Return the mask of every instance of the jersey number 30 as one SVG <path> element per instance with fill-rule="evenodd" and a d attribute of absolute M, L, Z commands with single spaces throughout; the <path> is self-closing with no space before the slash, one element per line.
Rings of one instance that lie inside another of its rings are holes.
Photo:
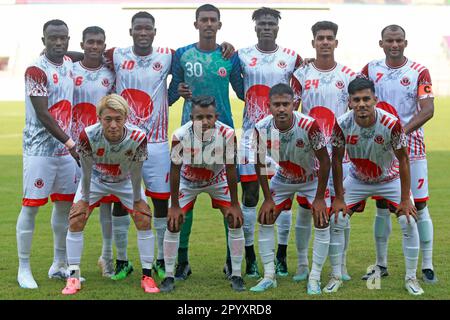
<path fill-rule="evenodd" d="M 195 76 L 196 77 L 201 77 L 203 73 L 202 66 L 202 64 L 198 62 L 190 63 L 192 62 L 188 62 L 185 64 L 186 70 L 186 75 L 189 77 Z"/>

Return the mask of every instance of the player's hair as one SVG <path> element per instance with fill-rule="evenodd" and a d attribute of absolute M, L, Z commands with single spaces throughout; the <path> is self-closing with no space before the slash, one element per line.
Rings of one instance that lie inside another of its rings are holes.
<path fill-rule="evenodd" d="M 152 20 L 153 24 L 155 24 L 155 18 L 149 13 L 144 11 L 140 11 L 134 15 L 133 16 L 131 21 L 132 25 L 134 21 L 139 18 L 149 19 Z"/>
<path fill-rule="evenodd" d="M 46 22 L 43 26 L 43 32 L 45 35 L 45 32 L 48 26 L 51 25 L 57 26 L 64 25 L 68 30 L 68 28 L 67 24 L 63 21 L 58 19 L 54 19 Z"/>
<path fill-rule="evenodd" d="M 388 30 L 394 31 L 401 30 L 406 38 L 406 33 L 404 29 L 401 26 L 394 24 L 391 25 L 389 25 L 382 29 L 381 33 L 381 37 L 383 40 L 384 33 Z"/>
<path fill-rule="evenodd" d="M 209 4 L 204 4 L 196 9 L 196 21 L 198 20 L 199 14 L 200 12 L 204 11 L 212 11 L 216 12 L 218 16 L 218 20 L 220 21 L 220 12 L 218 8 L 213 5 Z"/>
<path fill-rule="evenodd" d="M 91 26 L 84 29 L 82 35 L 82 41 L 84 41 L 86 37 L 87 34 L 101 34 L 106 38 L 105 32 L 101 27 L 95 26 Z"/>
<path fill-rule="evenodd" d="M 107 108 L 113 109 L 121 114 L 126 118 L 128 116 L 129 112 L 129 106 L 126 100 L 121 96 L 117 94 L 109 94 L 111 95 L 104 96 L 97 105 L 96 111 L 98 116 L 101 116 L 102 112 Z"/>
<path fill-rule="evenodd" d="M 348 86 L 348 93 L 352 95 L 353 94 L 354 94 L 358 91 L 369 89 L 374 93 L 375 93 L 374 81 L 364 77 L 358 77 L 351 81 Z"/>
<path fill-rule="evenodd" d="M 288 85 L 284 83 L 280 83 L 275 85 L 270 89 L 269 94 L 269 100 L 272 96 L 276 95 L 280 95 L 287 94 L 291 96 L 292 97 L 294 97 L 294 93 L 291 87 Z"/>
<path fill-rule="evenodd" d="M 323 30 L 332 30 L 336 38 L 338 30 L 338 26 L 336 23 L 329 21 L 318 21 L 320 22 L 316 22 L 311 28 L 313 35 L 314 39 L 318 31 Z"/>
<path fill-rule="evenodd" d="M 203 95 L 199 95 L 201 96 L 192 97 L 191 99 L 192 107 L 193 109 L 196 105 L 197 106 L 204 108 L 208 107 L 212 105 L 212 106 L 216 107 L 216 101 L 214 97 L 213 96 Z"/>
<path fill-rule="evenodd" d="M 254 21 L 260 18 L 261 16 L 268 15 L 272 16 L 278 20 L 282 19 L 281 18 L 280 12 L 277 10 L 271 8 L 265 7 L 261 7 L 253 12 L 252 16 L 252 20 Z"/>

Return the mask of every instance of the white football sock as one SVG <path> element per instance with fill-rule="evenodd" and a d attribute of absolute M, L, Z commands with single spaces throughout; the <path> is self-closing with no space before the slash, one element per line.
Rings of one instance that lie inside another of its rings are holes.
<path fill-rule="evenodd" d="M 309 243 L 311 235 L 312 225 L 312 217 L 311 210 L 303 208 L 299 206 L 297 212 L 296 227 L 295 225 L 296 232 L 295 237 L 296 235 L 296 242 L 298 258 L 298 266 L 304 265 L 309 266 L 308 257 L 308 253 Z"/>
<path fill-rule="evenodd" d="M 67 247 L 67 257 L 69 266 L 75 265 L 79 266 L 81 262 L 81 258 L 84 244 L 84 240 L 83 231 L 77 232 L 73 232 L 69 230 L 67 233 L 66 243 Z"/>
<path fill-rule="evenodd" d="M 112 226 L 114 242 L 115 243 L 117 256 L 116 258 L 117 260 L 128 261 L 127 253 L 128 237 L 128 232 L 130 224 L 130 218 L 128 214 L 124 216 L 112 216 Z"/>
<path fill-rule="evenodd" d="M 376 215 L 374 225 L 374 235 L 376 246 L 376 264 L 380 266 L 387 267 L 388 242 L 389 237 L 391 233 L 392 227 L 390 213 L 389 209 L 384 209 L 376 208 Z"/>
<path fill-rule="evenodd" d="M 102 258 L 105 260 L 113 260 L 112 237 L 112 208 L 111 204 L 107 203 L 101 203 L 99 209 L 99 219 L 102 231 L 102 237 L 103 241 L 102 250 Z"/>
<path fill-rule="evenodd" d="M 69 212 L 73 202 L 63 201 L 55 201 L 52 212 L 51 223 L 53 232 L 54 244 L 54 256 L 53 263 L 65 264 L 67 259 L 66 256 L 66 242 L 67 232 L 69 225 Z"/>
<path fill-rule="evenodd" d="M 16 228 L 17 248 L 18 252 L 19 264 L 19 268 L 26 269 L 30 269 L 30 256 L 32 240 L 35 226 L 35 219 L 38 212 L 39 207 L 23 206 L 22 207 L 17 221 Z"/>
<path fill-rule="evenodd" d="M 328 255 L 330 240 L 330 227 L 322 229 L 315 228 L 315 233 L 314 237 L 313 250 L 312 268 L 309 278 L 320 281 L 320 277 L 323 265 Z"/>
<path fill-rule="evenodd" d="M 164 236 L 164 253 L 165 269 L 166 277 L 174 277 L 174 271 L 175 265 L 179 244 L 180 232 L 173 233 L 166 229 Z"/>
<path fill-rule="evenodd" d="M 347 214 L 344 218 L 342 212 L 339 212 L 337 224 L 335 221 L 335 213 L 330 218 L 330 236 L 329 253 L 330 261 L 332 269 L 332 275 L 340 278 L 342 275 L 342 265 L 343 260 L 342 255 L 343 255 L 345 238 L 345 229 L 348 224 L 349 218 Z"/>
<path fill-rule="evenodd" d="M 344 229 L 344 239 L 345 239 L 342 257 L 342 272 L 346 271 L 347 270 L 346 265 L 347 251 L 349 246 L 350 234 L 351 225 L 350 220 L 348 215 L 347 222 L 347 223 Z"/>
<path fill-rule="evenodd" d="M 245 241 L 244 236 L 243 227 L 234 229 L 228 228 L 228 243 L 230 251 L 232 270 L 232 276 L 241 276 L 241 268 L 243 257 Z"/>
<path fill-rule="evenodd" d="M 285 210 L 281 212 L 276 221 L 277 229 L 277 236 L 278 244 L 281 245 L 288 245 L 289 238 L 291 225 L 292 215 L 292 211 L 290 210 Z"/>
<path fill-rule="evenodd" d="M 264 278 L 274 279 L 275 275 L 275 270 L 274 261 L 275 253 L 274 230 L 274 225 L 265 225 L 259 224 L 259 238 L 258 242 L 259 246 L 259 251 L 264 268 Z"/>
<path fill-rule="evenodd" d="M 138 246 L 140 257 L 141 264 L 143 269 L 152 269 L 152 265 L 154 257 L 154 244 L 155 240 L 154 237 L 153 232 L 150 228 L 150 230 L 137 230 L 137 238 Z"/>
<path fill-rule="evenodd" d="M 420 247 L 422 254 L 422 269 L 433 269 L 432 257 L 433 247 L 433 224 L 431 218 L 429 214 L 428 206 L 417 212 L 418 216 L 418 221 L 417 223 L 420 241 Z"/>
<path fill-rule="evenodd" d="M 407 219 L 405 215 L 402 215 L 397 219 L 400 224 L 403 236 L 402 246 L 405 259 L 405 263 L 406 271 L 405 279 L 412 278 L 416 278 L 416 273 L 418 261 L 419 253 L 419 245 L 420 245 L 418 232 L 417 228 L 417 224 L 412 216 L 410 216 L 410 224 L 407 223 Z"/>
<path fill-rule="evenodd" d="M 157 259 L 160 260 L 164 259 L 164 248 L 163 250 L 164 242 L 164 234 L 166 230 L 167 226 L 167 217 L 158 218 L 156 217 L 154 218 L 153 219 L 154 225 L 154 229 L 156 233 L 157 241 L 157 249 L 158 247 Z"/>
<path fill-rule="evenodd" d="M 257 216 L 256 211 L 256 207 L 246 207 L 245 205 L 241 205 L 244 220 L 243 229 L 245 240 L 245 246 L 252 246 L 254 243 L 254 238 L 256 219 Z"/>

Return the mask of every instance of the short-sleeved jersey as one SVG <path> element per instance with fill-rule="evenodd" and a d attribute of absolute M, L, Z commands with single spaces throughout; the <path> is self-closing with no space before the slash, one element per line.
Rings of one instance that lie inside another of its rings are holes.
<path fill-rule="evenodd" d="M 199 136 L 202 132 L 196 132 L 191 120 L 174 132 L 172 142 L 172 161 L 178 162 L 182 160 L 181 175 L 183 183 L 193 188 L 199 188 L 211 185 L 226 180 L 226 175 L 225 164 L 235 164 L 236 160 L 236 143 L 234 130 L 220 121 L 216 121 L 214 131 L 205 142 Z"/>
<path fill-rule="evenodd" d="M 339 148 L 345 147 L 347 153 L 350 159 L 350 167 L 349 172 L 352 177 L 366 183 L 381 183 L 393 180 L 399 177 L 399 166 L 394 151 L 407 147 L 406 138 L 400 122 L 394 115 L 375 107 L 376 113 L 376 121 L 374 125 L 367 128 L 360 127 L 356 122 L 353 110 L 350 111 L 338 118 L 333 130 L 332 141 L 333 146 Z"/>
<path fill-rule="evenodd" d="M 317 122 L 320 128 L 327 140 L 329 153 L 331 149 L 329 142 L 336 119 L 345 113 L 348 108 L 348 84 L 356 77 L 356 73 L 346 66 L 337 63 L 334 68 L 327 70 L 321 70 L 317 69 L 313 62 L 309 64 L 301 67 L 294 73 L 294 77 L 297 79 L 300 86 L 300 98 L 302 102 L 301 112 L 314 118 Z"/>
<path fill-rule="evenodd" d="M 375 84 L 375 89 L 378 99 L 388 103 L 394 107 L 403 126 L 410 122 L 411 120 L 420 110 L 419 100 L 433 97 L 431 77 L 427 68 L 419 63 L 406 59 L 404 65 L 394 68 L 386 64 L 385 59 L 381 59 L 372 61 L 363 68 L 362 73 L 372 80 Z M 408 142 L 409 155 L 411 160 L 424 159 L 426 155 L 425 150 L 423 127 L 409 134 L 407 138 Z"/>
<path fill-rule="evenodd" d="M 234 128 L 231 110 L 229 95 L 229 84 L 231 84 L 238 97 L 243 100 L 244 99 L 243 88 L 243 83 L 237 52 L 229 60 L 225 60 L 222 56 L 221 47 L 217 45 L 216 50 L 207 52 L 197 48 L 196 44 L 192 44 L 176 50 L 172 67 L 172 72 L 173 78 L 170 84 L 169 91 L 169 104 L 172 105 L 179 97 L 177 90 L 179 83 L 183 82 L 188 84 L 193 96 L 204 95 L 209 95 L 215 97 L 216 101 L 216 108 L 219 115 L 219 120 L 229 126 Z M 183 106 L 182 125 L 190 121 L 191 108 L 191 104 L 190 100 L 185 100 Z"/>
<path fill-rule="evenodd" d="M 254 137 L 258 139 L 258 143 L 265 143 L 267 147 L 267 151 L 266 155 L 272 158 L 278 165 L 275 177 L 284 183 L 291 184 L 296 184 L 311 181 L 318 175 L 319 164 L 314 152 L 322 148 L 326 147 L 326 140 L 318 125 L 316 120 L 299 112 L 294 111 L 294 115 L 292 127 L 285 131 L 281 131 L 277 128 L 272 114 L 257 123 L 255 127 L 256 133 Z M 261 155 L 263 161 L 265 155 Z"/>
<path fill-rule="evenodd" d="M 238 53 L 244 81 L 245 101 L 245 105 L 243 113 L 243 130 L 245 131 L 253 128 L 258 121 L 270 114 L 269 105 L 269 92 L 271 87 L 279 83 L 290 84 L 293 72 L 302 64 L 302 58 L 293 50 L 278 46 L 274 51 L 269 52 L 260 50 L 257 45 L 251 47 L 240 49 Z"/>
<path fill-rule="evenodd" d="M 70 58 L 65 56 L 61 65 L 57 65 L 50 61 L 45 55 L 41 55 L 33 64 L 26 69 L 25 74 L 25 104 L 26 114 L 25 127 L 23 133 L 23 154 L 31 156 L 40 156 L 53 157 L 67 155 L 68 151 L 63 143 L 54 138 L 38 119 L 30 97 L 48 97 L 48 111 L 65 133 L 70 136 L 70 132 L 72 112 L 73 86 L 72 72 L 73 64 Z"/>
<path fill-rule="evenodd" d="M 114 73 L 105 66 L 100 66 L 99 68 L 93 69 L 84 66 L 81 61 L 74 64 L 73 69 L 74 88 L 73 101 L 72 122 L 71 135 L 73 140 L 77 143 L 81 131 L 86 127 L 95 124 L 97 121 L 96 106 L 101 99 L 112 92 L 115 80 Z"/>
<path fill-rule="evenodd" d="M 165 142 L 168 138 L 168 111 L 167 88 L 167 77 L 171 69 L 172 57 L 172 50 L 168 48 L 154 47 L 151 54 L 144 56 L 140 56 L 135 54 L 132 46 L 125 48 L 115 48 L 109 49 L 106 53 L 107 59 L 113 63 L 116 76 L 116 92 L 126 99 L 130 106 L 129 122 L 137 126 L 147 134 L 147 139 L 149 143 Z"/>
<path fill-rule="evenodd" d="M 121 141 L 117 143 L 111 143 L 104 138 L 102 126 L 99 122 L 84 129 L 81 133 L 77 146 L 77 150 L 82 157 L 92 157 L 94 162 L 92 173 L 92 178 L 99 182 L 116 183 L 124 181 L 130 177 L 131 166 L 133 162 L 141 162 L 147 159 L 147 147 L 146 134 L 137 127 L 129 124 L 124 124 L 125 133 Z"/>

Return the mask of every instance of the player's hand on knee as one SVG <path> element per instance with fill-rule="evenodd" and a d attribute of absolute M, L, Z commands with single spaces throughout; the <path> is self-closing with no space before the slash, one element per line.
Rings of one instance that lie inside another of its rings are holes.
<path fill-rule="evenodd" d="M 226 60 L 230 59 L 233 54 L 234 54 L 235 50 L 234 46 L 231 44 L 227 42 L 223 42 L 220 46 L 221 46 L 222 53 L 222 57 Z"/>
<path fill-rule="evenodd" d="M 347 213 L 347 207 L 345 202 L 344 199 L 336 197 L 333 202 L 331 208 L 330 215 L 331 217 L 334 213 L 335 215 L 335 223 L 339 222 L 338 221 L 338 215 L 340 211 L 342 211 L 344 218 Z"/>
<path fill-rule="evenodd" d="M 403 214 L 406 215 L 408 223 L 410 223 L 410 216 L 412 216 L 417 222 L 417 210 L 413 202 L 409 199 L 405 200 L 402 200 L 396 210 L 397 211 L 395 211 L 398 216 Z"/>
<path fill-rule="evenodd" d="M 329 219 L 327 211 L 326 201 L 322 198 L 322 199 L 315 198 L 312 204 L 312 213 L 315 218 L 314 220 L 317 221 L 319 227 L 325 227 L 328 225 Z"/>
<path fill-rule="evenodd" d="M 192 92 L 189 87 L 189 85 L 183 82 L 181 83 L 179 83 L 177 90 L 179 95 L 184 98 L 187 99 L 193 98 L 192 97 Z"/>
<path fill-rule="evenodd" d="M 259 211 L 258 221 L 262 224 L 267 224 L 269 225 L 274 224 L 275 220 L 275 215 L 276 207 L 275 202 L 271 199 L 265 199 Z"/>
<path fill-rule="evenodd" d="M 234 205 L 226 209 L 226 216 L 228 220 L 229 226 L 232 228 L 240 228 L 243 224 L 243 215 L 241 209 L 239 205 L 235 206 Z"/>
<path fill-rule="evenodd" d="M 170 232 L 179 232 L 180 229 L 182 224 L 183 224 L 185 219 L 185 215 L 180 207 L 170 207 L 169 209 L 168 207 L 167 222 L 167 228 L 168 228 Z"/>
<path fill-rule="evenodd" d="M 80 216 L 85 216 L 83 217 L 86 221 L 88 219 L 91 212 L 89 208 L 89 203 L 83 200 L 79 200 L 78 202 L 74 203 L 71 207 L 69 214 L 69 220 L 73 219 Z"/>
<path fill-rule="evenodd" d="M 152 217 L 151 210 L 146 201 L 142 199 L 139 200 L 134 202 L 133 207 L 133 212 L 134 214 L 138 213 L 143 214 L 147 216 Z"/>

